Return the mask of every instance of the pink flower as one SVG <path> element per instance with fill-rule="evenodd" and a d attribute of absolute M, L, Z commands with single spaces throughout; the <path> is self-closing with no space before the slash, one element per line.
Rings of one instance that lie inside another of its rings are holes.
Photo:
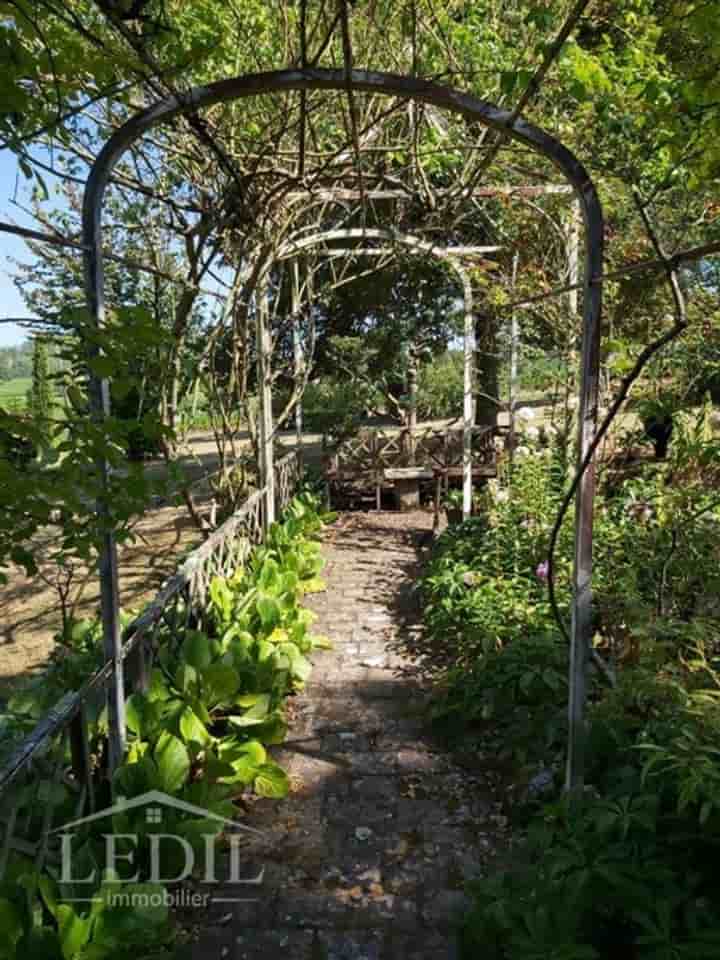
<path fill-rule="evenodd" d="M 547 560 L 540 562 L 537 567 L 535 572 L 537 577 L 542 581 L 547 581 L 549 573 L 549 564 Z"/>

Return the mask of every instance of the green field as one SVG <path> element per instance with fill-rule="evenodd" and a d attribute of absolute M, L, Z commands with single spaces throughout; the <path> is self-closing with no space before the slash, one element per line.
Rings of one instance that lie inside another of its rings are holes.
<path fill-rule="evenodd" d="M 31 379 L 27 377 L 25 378 L 17 378 L 6 381 L 0 381 L 0 405 L 10 409 L 15 408 L 23 409 L 26 405 L 26 396 L 31 384 Z"/>

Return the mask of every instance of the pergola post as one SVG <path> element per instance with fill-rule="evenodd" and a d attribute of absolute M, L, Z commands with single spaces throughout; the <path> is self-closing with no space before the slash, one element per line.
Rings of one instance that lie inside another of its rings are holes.
<path fill-rule="evenodd" d="M 464 307 L 463 364 L 463 384 L 464 388 L 463 407 L 463 519 L 469 518 L 472 511 L 473 479 L 473 467 L 472 446 L 474 419 L 473 375 L 475 348 L 473 298 L 471 283 L 465 270 L 459 270 L 463 285 Z"/>
<path fill-rule="evenodd" d="M 595 462 L 591 462 L 580 478 L 576 498 L 573 586 L 571 613 L 568 719 L 568 747 L 566 759 L 566 791 L 573 796 L 579 795 L 584 787 L 586 725 L 587 670 L 593 633 L 591 578 L 593 554 L 593 506 L 596 482 Z M 580 378 L 580 399 L 578 433 L 578 467 L 584 461 L 595 435 L 599 386 L 599 364 L 601 335 L 600 318 L 602 287 L 595 279 L 602 274 L 602 236 L 594 242 L 587 242 L 585 253 L 583 333 Z M 588 224 L 589 239 L 593 240 L 591 227 L 601 224 Z M 579 228 L 579 217 L 575 214 L 575 224 Z M 587 222 L 587 208 L 584 212 Z"/>
<path fill-rule="evenodd" d="M 516 411 L 518 395 L 518 362 L 519 340 L 519 327 L 517 311 L 513 309 L 510 318 L 510 361 L 508 406 L 509 404 L 509 420 L 508 451 L 510 464 L 513 460 L 516 443 Z M 519 255 L 516 251 L 513 257 L 511 287 L 513 293 L 515 288 Z"/>
<path fill-rule="evenodd" d="M 269 320 L 268 290 L 264 290 L 256 299 L 256 331 L 258 398 L 259 402 L 259 476 L 260 486 L 264 491 L 264 525 L 266 531 L 275 519 L 275 487 L 273 443 L 272 394 L 272 382 L 270 364 L 272 348 Z"/>
<path fill-rule="evenodd" d="M 291 301 L 293 350 L 294 364 L 294 386 L 297 396 L 294 413 L 298 464 L 301 469 L 302 466 L 303 418 L 302 388 L 304 372 L 304 361 L 300 325 L 300 298 L 299 267 L 297 259 L 293 259 L 292 266 Z"/>
<path fill-rule="evenodd" d="M 107 688 L 109 768 L 111 774 L 123 760 L 126 739 L 124 679 L 121 636 L 118 561 L 115 533 L 110 524 L 109 470 L 107 460 L 99 453 L 94 462 L 100 484 L 96 505 L 96 517 L 102 531 L 98 551 L 98 565 L 104 660 L 112 666 Z M 93 186 L 91 176 L 84 199 L 83 210 L 83 234 L 86 239 L 84 254 L 85 283 L 88 309 L 92 325 L 98 331 L 103 328 L 105 319 L 103 262 L 99 234 L 99 193 L 101 198 L 101 187 Z M 87 348 L 88 364 L 88 393 L 91 416 L 99 425 L 110 415 L 110 392 L 108 380 L 100 377 L 93 370 L 93 361 L 100 353 L 98 347 L 90 341 Z"/>

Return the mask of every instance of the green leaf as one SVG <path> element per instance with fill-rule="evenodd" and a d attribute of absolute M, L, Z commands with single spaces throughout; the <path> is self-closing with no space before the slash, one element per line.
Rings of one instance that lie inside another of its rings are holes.
<path fill-rule="evenodd" d="M 243 727 L 256 725 L 264 722 L 268 715 L 270 704 L 270 694 L 259 694 L 239 698 L 239 706 L 247 705 L 251 697 L 253 701 L 246 713 L 242 715 L 230 716 L 228 719 L 236 726 Z"/>
<path fill-rule="evenodd" d="M 87 942 L 90 936 L 91 922 L 90 918 L 84 919 L 77 915 L 73 908 L 68 904 L 61 904 L 57 910 L 58 931 L 63 957 L 67 960 L 73 960 Z"/>
<path fill-rule="evenodd" d="M 227 784 L 241 783 L 246 786 L 252 783 L 259 770 L 259 765 L 254 762 L 251 757 L 246 756 L 238 758 L 231 763 L 233 773 L 219 777 L 219 782 Z"/>
<path fill-rule="evenodd" d="M 159 701 L 152 701 L 142 694 L 134 694 L 126 701 L 126 719 L 128 728 L 139 737 L 144 740 L 151 739 L 157 730 L 161 717 L 161 707 Z"/>
<path fill-rule="evenodd" d="M 203 671 L 201 679 L 206 690 L 208 702 L 212 705 L 231 702 L 240 687 L 240 676 L 234 668 L 218 661 L 212 664 Z"/>
<path fill-rule="evenodd" d="M 286 772 L 278 765 L 274 763 L 265 763 L 259 768 L 254 783 L 255 792 L 260 796 L 276 799 L 282 799 L 288 795 L 290 787 L 289 779 Z"/>
<path fill-rule="evenodd" d="M 183 644 L 182 651 L 182 655 L 187 663 L 192 667 L 199 671 L 203 670 L 211 664 L 211 653 L 210 642 L 206 634 L 196 631 L 189 631 Z"/>
<path fill-rule="evenodd" d="M 175 682 L 179 690 L 185 693 L 197 690 L 198 680 L 197 670 L 191 665 L 187 663 L 182 663 L 178 668 L 175 675 Z"/>
<path fill-rule="evenodd" d="M 180 740 L 165 731 L 160 737 L 154 751 L 154 756 L 160 776 L 163 790 L 171 795 L 176 793 L 186 781 L 190 767 L 190 759 L 187 749 Z"/>
<path fill-rule="evenodd" d="M 280 622 L 282 613 L 277 599 L 266 594 L 259 594 L 256 601 L 256 606 L 262 625 L 266 630 L 270 630 Z"/>
<path fill-rule="evenodd" d="M 206 728 L 199 718 L 190 706 L 186 706 L 183 710 L 180 716 L 179 726 L 180 732 L 185 742 L 193 743 L 203 746 L 210 742 L 211 738 Z"/>

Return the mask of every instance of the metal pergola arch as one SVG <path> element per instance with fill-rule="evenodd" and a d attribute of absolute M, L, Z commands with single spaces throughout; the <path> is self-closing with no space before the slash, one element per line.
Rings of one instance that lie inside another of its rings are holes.
<path fill-rule="evenodd" d="M 464 398 L 463 411 L 463 516 L 468 517 L 471 511 L 472 491 L 472 432 L 474 407 L 472 390 L 474 341 L 473 317 L 474 313 L 474 301 L 471 283 L 467 271 L 457 259 L 496 251 L 501 248 L 494 245 L 472 247 L 442 247 L 409 233 L 387 228 L 342 228 L 322 231 L 297 238 L 292 235 L 284 241 L 275 254 L 275 262 L 293 259 L 300 253 L 331 241 L 368 239 L 388 241 L 418 253 L 424 253 L 448 264 L 458 277 L 463 291 L 464 318 L 463 341 Z M 273 493 L 272 486 L 273 470 L 272 429 L 269 437 L 263 439 L 261 482 L 267 486 L 266 515 L 273 515 Z M 351 247 L 333 248 L 326 253 L 345 257 L 382 255 L 385 251 Z M 262 422 L 267 423 L 270 408 L 270 399 L 265 389 L 261 394 Z M 267 341 L 266 331 L 258 330 L 258 342 Z"/>
<path fill-rule="evenodd" d="M 101 220 L 104 194 L 112 171 L 126 149 L 151 128 L 178 116 L 223 102 L 277 92 L 309 90 L 363 91 L 420 101 L 458 113 L 528 147 L 550 160 L 576 192 L 584 223 L 585 255 L 582 352 L 579 415 L 579 463 L 589 450 L 595 430 L 598 391 L 604 225 L 601 207 L 593 182 L 574 154 L 555 138 L 511 112 L 468 94 L 415 77 L 360 70 L 305 68 L 244 75 L 193 88 L 184 97 L 171 96 L 134 115 L 109 138 L 93 164 L 84 189 L 82 220 L 86 296 L 91 321 L 101 327 L 105 319 Z M 587 663 L 592 633 L 591 596 L 593 507 L 596 474 L 591 463 L 578 484 L 576 500 L 569 694 L 569 737 L 565 785 L 572 791 L 582 786 Z M 119 605 L 117 552 L 114 533 L 106 523 L 98 556 L 105 657 L 112 663 L 113 680 L 109 706 L 111 756 L 117 761 L 123 748 L 124 707 Z M 100 420 L 109 413 L 109 383 L 90 373 L 90 402 L 93 415 Z M 96 461 L 103 489 L 107 489 L 107 463 L 102 457 Z M 96 507 L 101 520 L 108 515 L 107 498 L 101 494 Z"/>

